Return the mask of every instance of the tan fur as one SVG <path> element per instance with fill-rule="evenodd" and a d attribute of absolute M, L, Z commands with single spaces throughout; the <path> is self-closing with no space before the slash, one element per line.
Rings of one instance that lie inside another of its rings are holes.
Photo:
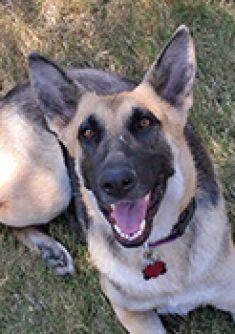
<path fill-rule="evenodd" d="M 57 256 L 57 267 L 56 260 L 51 264 L 49 260 L 45 260 L 46 264 L 58 275 L 69 273 L 73 271 L 72 259 L 66 250 L 56 241 L 35 229 L 29 226 L 45 224 L 55 217 L 68 206 L 70 199 L 71 193 L 69 180 L 63 159 L 60 147 L 55 137 L 35 124 L 31 124 L 24 118 L 19 115 L 13 109 L 7 108 L 1 110 L 0 117 L 0 222 L 8 226 L 15 228 L 15 233 L 20 241 L 21 241 L 27 246 L 44 254 L 50 250 L 51 252 L 51 259 Z M 64 254 L 67 262 L 62 265 L 58 261 L 60 252 Z"/>
<path fill-rule="evenodd" d="M 156 314 L 156 312 L 152 310 L 150 311 L 141 312 L 135 311 L 130 311 L 126 309 L 121 308 L 117 307 L 119 306 L 113 305 L 113 308 L 117 316 L 121 323 L 125 324 L 127 329 L 129 333 L 135 334 L 144 333 L 152 334 L 165 333 L 165 330 L 160 320 Z"/>
<path fill-rule="evenodd" d="M 16 114 L 12 114 L 10 123 L 8 118 L 2 115 L 0 130 L 4 128 L 4 135 L 1 139 L 0 148 L 1 182 L 0 201 L 5 203 L 4 210 L 0 209 L 0 220 L 6 224 L 15 227 L 46 223 L 57 215 L 64 208 L 68 205 L 69 199 L 68 193 L 69 185 L 61 157 L 60 148 L 55 138 L 45 132 L 43 135 L 34 131 L 25 121 Z M 62 198 L 61 194 L 68 197 Z"/>

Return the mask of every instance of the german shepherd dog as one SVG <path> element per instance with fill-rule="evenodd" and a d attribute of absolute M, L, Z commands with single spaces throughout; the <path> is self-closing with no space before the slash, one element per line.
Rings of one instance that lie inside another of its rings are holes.
<path fill-rule="evenodd" d="M 32 91 L 29 85 L 19 90 L 2 102 L 3 133 L 6 132 L 3 152 L 9 159 L 11 167 L 5 171 L 6 193 L 1 194 L 0 218 L 4 223 L 14 226 L 23 226 L 47 222 L 68 204 L 70 197 L 69 182 L 58 143 L 52 133 L 56 134 L 74 159 L 76 172 L 80 182 L 80 189 L 90 220 L 87 238 L 91 259 L 100 273 L 101 286 L 123 326 L 132 334 L 147 334 L 166 333 L 158 314 L 165 313 L 186 314 L 199 305 L 209 304 L 235 315 L 235 252 L 225 211 L 224 201 L 219 189 L 212 164 L 205 148 L 187 120 L 187 115 L 192 103 L 192 90 L 196 67 L 194 46 L 187 27 L 180 26 L 146 74 L 138 86 L 104 72 L 88 70 L 78 71 L 62 69 L 47 59 L 34 53 L 29 56 L 29 67 Z M 36 234 L 35 230 L 26 233 L 30 243 L 39 246 L 38 238 L 47 242 L 48 237 Z M 42 110 L 51 133 L 37 118 L 40 113 L 34 110 Z M 17 130 L 23 121 L 27 123 L 27 133 Z M 14 146 L 20 147 L 16 161 L 12 161 Z M 21 146 L 22 136 L 26 136 L 26 148 Z M 19 167 L 23 174 L 21 178 L 15 176 L 20 174 Z"/>

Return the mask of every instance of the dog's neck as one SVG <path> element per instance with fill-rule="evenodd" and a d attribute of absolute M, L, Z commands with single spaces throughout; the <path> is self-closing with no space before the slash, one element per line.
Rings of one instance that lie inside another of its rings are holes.
<path fill-rule="evenodd" d="M 166 243 L 172 242 L 183 235 L 194 214 L 196 207 L 196 202 L 195 197 L 193 197 L 186 208 L 184 210 L 180 215 L 177 222 L 173 227 L 169 235 L 163 238 L 157 240 L 153 242 L 146 243 L 145 247 L 149 249 L 153 249 Z"/>

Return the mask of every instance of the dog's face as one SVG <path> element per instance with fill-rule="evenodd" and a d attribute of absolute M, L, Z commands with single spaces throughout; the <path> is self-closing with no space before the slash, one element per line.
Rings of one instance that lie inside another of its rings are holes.
<path fill-rule="evenodd" d="M 156 61 L 147 73 L 142 83 L 130 92 L 124 92 L 110 96 L 98 96 L 93 92 L 86 92 L 84 88 L 71 81 L 61 69 L 41 56 L 33 54 L 30 58 L 30 71 L 33 85 L 39 102 L 52 130 L 56 132 L 76 160 L 78 174 L 82 181 L 83 188 L 92 192 L 96 199 L 99 208 L 112 228 L 115 237 L 125 247 L 135 247 L 140 245 L 148 238 L 152 228 L 152 223 L 166 190 L 169 179 L 175 177 L 175 170 L 180 169 L 184 184 L 187 188 L 187 194 L 181 195 L 180 206 L 184 207 L 194 191 L 194 178 L 192 162 L 183 133 L 187 112 L 192 102 L 192 87 L 195 70 L 194 48 L 188 30 L 184 27 L 180 27 L 176 32 Z"/>
<path fill-rule="evenodd" d="M 80 172 L 86 187 L 92 191 L 96 198 L 100 208 L 111 225 L 116 237 L 123 245 L 134 246 L 143 242 L 149 236 L 153 215 L 155 214 L 165 189 L 167 180 L 174 172 L 171 150 L 165 138 L 161 119 L 148 106 L 137 99 L 131 93 L 103 98 L 93 97 L 91 108 L 87 106 L 85 115 L 78 122 L 79 126 L 77 133 L 81 153 L 80 158 Z"/>

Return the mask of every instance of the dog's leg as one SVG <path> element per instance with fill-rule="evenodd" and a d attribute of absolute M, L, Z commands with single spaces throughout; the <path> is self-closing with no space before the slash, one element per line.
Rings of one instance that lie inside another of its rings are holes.
<path fill-rule="evenodd" d="M 123 296 L 121 291 L 118 289 L 116 287 L 108 278 L 101 274 L 100 279 L 101 289 L 112 305 L 113 309 L 122 325 L 127 329 L 130 334 L 165 334 L 166 332 L 157 313 L 153 310 L 141 311 L 131 311 L 125 308 L 118 306 L 115 300 L 123 300 L 123 297 L 128 306 L 128 301 L 125 296 Z"/>
<path fill-rule="evenodd" d="M 231 252 L 227 262 L 223 264 L 219 267 L 217 271 L 218 271 L 217 276 L 218 274 L 217 282 L 218 282 L 216 287 L 217 293 L 216 297 L 212 300 L 212 305 L 213 305 L 217 308 L 231 313 L 232 317 L 235 323 L 235 248 L 233 248 Z"/>
<path fill-rule="evenodd" d="M 115 312 L 118 318 L 122 324 L 128 331 L 131 334 L 165 334 L 166 332 L 157 313 L 153 310 L 139 312 L 135 311 L 130 311 L 123 308 L 121 308 L 115 305 L 112 305 Z"/>
<path fill-rule="evenodd" d="M 74 272 L 73 260 L 67 250 L 57 241 L 36 229 L 36 228 L 27 227 L 25 228 L 13 229 L 14 233 L 19 241 L 20 241 L 26 246 L 31 249 L 35 250 L 41 254 L 43 261 L 50 270 L 57 275 L 62 275 L 69 274 Z"/>

